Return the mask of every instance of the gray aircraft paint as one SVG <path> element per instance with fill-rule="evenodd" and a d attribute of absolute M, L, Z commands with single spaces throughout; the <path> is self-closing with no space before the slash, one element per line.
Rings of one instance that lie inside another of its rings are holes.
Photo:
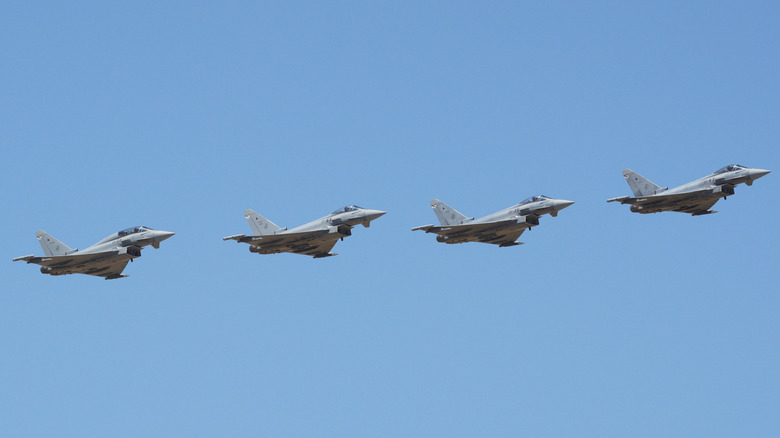
<path fill-rule="evenodd" d="M 14 258 L 13 261 L 24 261 L 41 265 L 41 273 L 57 276 L 77 273 L 103 277 L 107 279 L 112 279 L 128 277 L 122 273 L 128 262 L 141 256 L 141 249 L 145 246 L 151 245 L 158 249 L 161 242 L 175 234 L 171 232 L 152 229 L 142 226 L 126 229 L 110 235 L 95 244 L 81 251 L 71 248 L 44 231 L 36 231 L 36 236 L 46 256 L 38 257 L 31 255 Z"/>
<path fill-rule="evenodd" d="M 69 254 L 75 252 L 75 251 L 49 234 L 44 231 L 40 230 L 35 233 L 46 256 L 60 256 Z"/>
<path fill-rule="evenodd" d="M 248 243 L 250 252 L 261 254 L 272 254 L 286 252 L 311 256 L 315 258 L 320 258 L 338 255 L 329 251 L 340 240 L 351 235 L 351 229 L 358 225 L 369 227 L 371 222 L 387 213 L 385 211 L 366 209 L 353 205 L 340 209 L 322 218 L 291 229 L 281 228 L 251 209 L 245 210 L 244 215 L 254 235 L 250 236 L 242 234 L 224 237 L 223 240 L 234 240 L 239 243 Z"/>
<path fill-rule="evenodd" d="M 442 225 L 459 225 L 475 218 L 469 218 L 437 199 L 431 201 L 431 205 L 437 217 Z"/>
<path fill-rule="evenodd" d="M 273 234 L 282 228 L 250 209 L 244 211 L 244 215 L 248 222 L 250 227 L 255 235 L 266 235 Z"/>
<path fill-rule="evenodd" d="M 733 164 L 722 168 L 713 173 L 693 181 L 671 189 L 661 187 L 652 182 L 630 169 L 625 169 L 622 173 L 635 197 L 625 196 L 608 199 L 607 202 L 618 202 L 631 205 L 630 210 L 637 213 L 644 214 L 668 211 L 687 213 L 695 216 L 716 213 L 711 207 L 719 200 L 735 194 L 734 188 L 739 184 L 744 183 L 750 186 L 757 179 L 767 175 L 770 171 Z"/>
<path fill-rule="evenodd" d="M 412 232 L 418 230 L 437 234 L 437 241 L 449 244 L 453 244 L 469 242 L 477 242 L 493 244 L 503 247 L 518 245 L 523 243 L 516 241 L 524 231 L 538 225 L 540 216 L 547 214 L 556 217 L 559 211 L 573 204 L 573 201 L 551 198 L 541 195 L 528 198 L 520 203 L 478 219 L 467 217 L 438 199 L 430 201 L 431 206 L 440 222 L 441 226 L 428 225 L 412 228 Z"/>
<path fill-rule="evenodd" d="M 657 194 L 667 189 L 661 187 L 630 169 L 624 169 L 623 175 L 635 196 L 645 196 Z"/>

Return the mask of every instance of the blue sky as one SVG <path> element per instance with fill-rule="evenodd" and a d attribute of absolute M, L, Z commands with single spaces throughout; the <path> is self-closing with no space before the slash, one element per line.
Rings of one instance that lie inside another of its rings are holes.
<path fill-rule="evenodd" d="M 664 187 L 682 184 L 731 163 L 778 170 L 780 8 L 773 2 L 329 2 L 174 2 L 24 2 L 6 5 L 0 15 L 0 127 L 4 242 L 0 302 L 0 427 L 9 436 L 768 436 L 779 430 L 780 377 L 778 272 L 777 175 L 773 173 L 716 205 L 719 214 L 701 217 L 676 214 L 637 215 L 604 199 L 631 193 L 619 172 L 628 166 Z M 40 228 L 81 249 L 116 231 L 137 224 L 177 232 L 157 250 L 150 248 L 114 282 L 86 276 L 49 277 L 10 258 L 42 252 L 33 234 Z M 220 237 L 249 231 L 241 211 L 251 207 L 281 226 L 296 226 L 351 203 L 389 213 L 335 247 L 340 256 L 319 260 L 293 255 L 258 256 Z M 521 237 L 525 246 L 444 245 L 410 227 L 436 222 L 427 201 L 438 197 L 469 216 L 481 216 L 540 193 L 577 203 Z"/>

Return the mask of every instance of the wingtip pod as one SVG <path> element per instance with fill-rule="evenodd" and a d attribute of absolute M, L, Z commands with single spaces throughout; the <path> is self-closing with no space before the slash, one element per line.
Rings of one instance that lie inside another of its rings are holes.
<path fill-rule="evenodd" d="M 223 241 L 232 240 L 240 241 L 241 237 L 242 238 L 247 236 L 244 234 L 236 234 L 238 235 L 234 235 L 223 237 Z"/>
<path fill-rule="evenodd" d="M 36 257 L 33 255 L 27 255 L 25 256 L 17 257 L 12 259 L 12 261 L 24 261 L 28 262 Z"/>

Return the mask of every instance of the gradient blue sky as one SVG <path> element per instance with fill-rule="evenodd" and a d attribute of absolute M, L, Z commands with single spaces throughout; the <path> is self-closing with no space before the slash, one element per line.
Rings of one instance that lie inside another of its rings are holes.
<path fill-rule="evenodd" d="M 780 8 L 776 2 L 174 2 L 30 2 L 6 3 L 0 15 L 0 121 L 3 240 L 0 303 L 0 431 L 13 437 L 260 436 L 770 436 L 780 431 L 780 297 L 778 293 L 778 173 L 774 173 L 715 206 L 721 213 L 698 218 L 679 214 L 637 215 L 604 199 L 631 193 L 619 172 L 628 166 L 661 185 L 678 185 L 732 163 L 779 170 Z M 33 234 L 40 228 L 81 249 L 122 228 L 141 224 L 178 233 L 156 250 L 150 248 L 114 282 L 86 276 L 50 277 L 10 258 L 42 252 Z M 390 212 L 335 247 L 340 256 L 319 260 L 294 255 L 258 256 L 220 237 L 249 231 L 241 211 L 251 207 L 281 226 L 296 226 L 349 203 Z M 577 203 L 521 237 L 525 246 L 506 248 L 474 244 L 446 246 L 410 227 L 436 222 L 427 201 L 437 196 L 469 216 L 482 216 L 540 192 Z"/>

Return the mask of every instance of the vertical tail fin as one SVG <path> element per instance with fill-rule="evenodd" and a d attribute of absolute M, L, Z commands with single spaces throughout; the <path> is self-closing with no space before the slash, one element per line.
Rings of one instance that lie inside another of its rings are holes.
<path fill-rule="evenodd" d="M 59 256 L 66 255 L 75 251 L 46 232 L 42 230 L 36 231 L 36 236 L 46 256 Z"/>
<path fill-rule="evenodd" d="M 443 225 L 458 225 L 469 219 L 459 212 L 438 199 L 433 199 L 430 203 L 442 226 Z"/>
<path fill-rule="evenodd" d="M 630 169 L 625 169 L 622 173 L 632 191 L 636 197 L 652 195 L 657 194 L 664 191 L 666 189 L 661 187 Z"/>
<path fill-rule="evenodd" d="M 265 235 L 272 234 L 276 231 L 282 229 L 253 210 L 248 209 L 243 212 L 248 222 L 250 227 L 255 235 Z"/>

